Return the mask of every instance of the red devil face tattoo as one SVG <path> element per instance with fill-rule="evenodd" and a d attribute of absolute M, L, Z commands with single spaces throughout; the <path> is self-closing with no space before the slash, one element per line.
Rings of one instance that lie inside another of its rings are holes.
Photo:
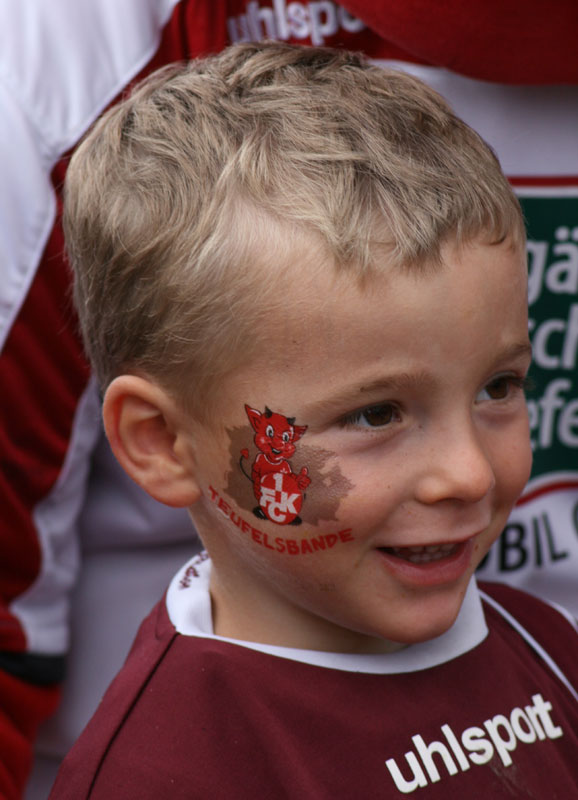
<path fill-rule="evenodd" d="M 245 409 L 250 423 L 255 432 L 254 443 L 260 451 L 253 462 L 250 475 L 245 471 L 243 461 L 249 457 L 248 449 L 241 450 L 240 466 L 242 471 L 253 483 L 253 490 L 259 505 L 252 510 L 259 519 L 266 519 L 280 525 L 300 525 L 302 520 L 299 515 L 305 495 L 303 493 L 311 482 L 307 467 L 303 467 L 298 475 L 293 472 L 289 460 L 294 455 L 296 448 L 295 444 L 307 430 L 307 426 L 295 426 L 295 420 L 273 412 L 266 407 L 264 413 L 245 405 Z"/>

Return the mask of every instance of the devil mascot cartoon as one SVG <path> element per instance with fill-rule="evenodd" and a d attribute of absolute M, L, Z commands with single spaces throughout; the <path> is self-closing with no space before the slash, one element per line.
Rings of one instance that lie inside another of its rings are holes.
<path fill-rule="evenodd" d="M 311 484 L 307 468 L 303 467 L 298 475 L 293 472 L 289 460 L 297 450 L 295 444 L 303 435 L 308 427 L 295 425 L 295 418 L 289 418 L 273 412 L 266 407 L 264 413 L 245 405 L 245 409 L 250 423 L 255 432 L 254 442 L 259 451 L 253 463 L 250 477 L 245 471 L 242 462 L 250 456 L 247 448 L 241 451 L 240 467 L 244 474 L 252 480 L 254 493 L 259 505 L 252 511 L 259 519 L 267 519 L 277 524 L 300 525 L 302 520 L 299 515 L 304 497 L 303 491 Z"/>

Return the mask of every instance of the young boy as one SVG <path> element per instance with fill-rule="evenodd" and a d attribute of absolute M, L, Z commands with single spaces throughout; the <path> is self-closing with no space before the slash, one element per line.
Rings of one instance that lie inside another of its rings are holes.
<path fill-rule="evenodd" d="M 382 71 L 345 52 L 269 44 L 236 46 L 215 57 L 159 72 L 102 118 L 73 158 L 67 184 L 66 227 L 85 344 L 105 390 L 104 421 L 113 450 L 125 470 L 159 502 L 188 509 L 208 552 L 185 565 L 141 629 L 126 664 L 61 770 L 52 798 L 393 798 L 419 791 L 427 798 L 571 797 L 578 779 L 577 635 L 569 618 L 539 601 L 505 587 L 476 588 L 474 570 L 500 532 L 528 476 L 531 460 L 523 387 L 529 360 L 523 223 L 519 207 L 489 148 L 430 89 L 405 74 Z"/>

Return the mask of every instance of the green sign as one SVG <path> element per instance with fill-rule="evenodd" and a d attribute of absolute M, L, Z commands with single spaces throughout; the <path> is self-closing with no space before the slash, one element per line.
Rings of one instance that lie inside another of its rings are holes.
<path fill-rule="evenodd" d="M 520 190 L 520 199 L 527 222 L 528 232 L 528 248 L 530 333 L 534 356 L 530 376 L 534 385 L 528 396 L 528 403 L 534 460 L 533 477 L 549 472 L 578 471 L 578 190 L 561 187 L 556 189 L 537 190 Z"/>

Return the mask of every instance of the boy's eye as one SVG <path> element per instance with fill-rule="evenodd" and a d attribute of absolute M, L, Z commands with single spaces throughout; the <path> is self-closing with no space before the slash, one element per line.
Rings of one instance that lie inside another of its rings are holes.
<path fill-rule="evenodd" d="M 485 386 L 476 398 L 477 402 L 488 400 L 502 400 L 507 398 L 515 389 L 523 390 L 527 388 L 527 383 L 526 379 L 511 375 L 506 375 L 502 376 L 498 376 Z"/>
<path fill-rule="evenodd" d="M 270 424 L 266 429 L 266 434 L 269 438 L 273 438 L 274 434 L 274 431 L 272 426 Z"/>
<path fill-rule="evenodd" d="M 398 418 L 398 413 L 396 407 L 389 403 L 385 403 L 367 407 L 351 413 L 342 419 L 342 424 L 346 426 L 351 425 L 355 426 L 376 428 L 386 426 L 390 424 Z"/>
<path fill-rule="evenodd" d="M 289 434 L 288 432 L 284 432 L 282 435 L 282 441 L 286 443 L 289 441 Z"/>

